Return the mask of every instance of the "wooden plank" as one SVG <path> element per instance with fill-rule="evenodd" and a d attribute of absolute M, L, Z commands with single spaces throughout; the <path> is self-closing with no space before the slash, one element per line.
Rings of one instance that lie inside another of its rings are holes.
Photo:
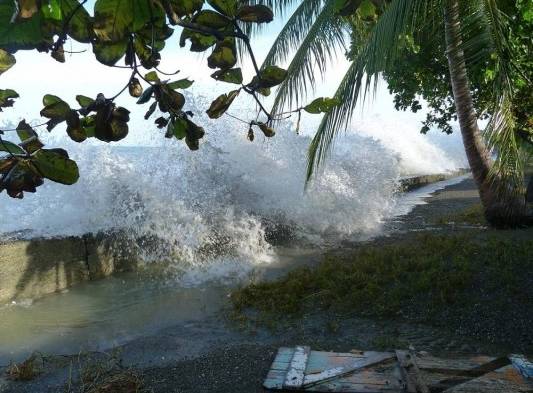
<path fill-rule="evenodd" d="M 423 380 L 415 360 L 415 355 L 410 353 L 407 351 L 401 351 L 397 350 L 396 355 L 404 378 L 405 388 L 408 393 L 429 393 L 429 389 Z"/>
<path fill-rule="evenodd" d="M 486 374 L 478 378 L 472 379 L 462 384 L 449 388 L 442 393 L 529 393 L 533 392 L 533 382 L 522 377 L 519 371 L 512 365 L 508 365 L 506 366 Z"/>
<path fill-rule="evenodd" d="M 519 371 L 524 378 L 529 379 L 533 379 L 533 363 L 523 355 L 518 355 L 514 354 L 509 356 L 509 358 L 514 367 Z"/>
<path fill-rule="evenodd" d="M 417 358 L 417 362 L 419 369 L 429 372 L 452 375 L 453 376 L 463 376 L 472 378 L 481 376 L 486 373 L 497 369 L 507 365 L 510 363 L 509 359 L 505 357 L 498 358 L 481 356 L 479 357 L 464 359 L 443 359 L 431 357 L 429 358 Z"/>
<path fill-rule="evenodd" d="M 304 374 L 306 369 L 310 351 L 310 347 L 306 346 L 297 346 L 295 350 L 288 369 L 283 386 L 286 389 L 290 390 L 299 389 L 302 387 L 304 380 Z"/>
<path fill-rule="evenodd" d="M 359 369 L 375 365 L 395 357 L 392 353 L 377 353 L 371 356 L 360 358 L 356 360 L 352 360 L 348 363 L 342 366 L 331 368 L 318 373 L 310 374 L 305 375 L 303 385 L 304 389 L 305 388 L 326 382 L 336 378 L 350 374 Z"/>

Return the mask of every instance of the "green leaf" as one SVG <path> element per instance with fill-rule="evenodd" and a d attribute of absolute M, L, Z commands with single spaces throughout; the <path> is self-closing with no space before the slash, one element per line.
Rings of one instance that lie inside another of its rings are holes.
<path fill-rule="evenodd" d="M 175 119 L 169 123 L 168 128 L 168 133 L 173 136 L 180 140 L 186 137 L 187 133 L 187 123 L 185 119 L 181 118 L 177 118 Z"/>
<path fill-rule="evenodd" d="M 79 42 L 88 43 L 90 42 L 94 35 L 92 23 L 92 18 L 84 7 L 79 7 L 79 2 L 76 0 L 48 0 L 48 4 L 44 4 L 41 8 L 41 12 L 47 22 L 53 24 L 58 31 L 62 31 L 64 22 L 70 17 L 66 31 L 68 35 Z"/>
<path fill-rule="evenodd" d="M 2 107 L 3 108 L 13 106 L 14 101 L 12 100 L 19 97 L 19 96 L 17 92 L 11 89 L 3 89 L 5 90 L 0 89 L 0 112 Z"/>
<path fill-rule="evenodd" d="M 217 81 L 221 81 L 229 83 L 238 84 L 242 84 L 243 78 L 241 68 L 232 68 L 234 69 L 225 70 L 221 70 L 217 71 L 210 76 Z"/>
<path fill-rule="evenodd" d="M 16 2 L 3 0 L 0 3 L 0 47 L 9 52 L 13 52 L 22 49 L 32 49 L 45 45 L 47 46 L 53 43 L 54 28 L 49 29 L 43 16 L 40 12 L 34 14 L 31 18 L 19 20 L 12 22 L 13 17 L 16 12 Z"/>
<path fill-rule="evenodd" d="M 64 101 L 60 98 L 57 96 L 49 94 L 46 94 L 43 98 L 42 102 L 44 103 L 42 104 L 46 106 L 62 102 L 64 103 Z"/>
<path fill-rule="evenodd" d="M 206 112 L 211 119 L 216 119 L 221 117 L 227 110 L 231 105 L 234 100 L 239 94 L 240 90 L 234 90 L 227 94 L 223 94 L 218 97 L 211 103 L 210 107 Z"/>
<path fill-rule="evenodd" d="M 206 27 L 219 30 L 228 28 L 232 24 L 231 20 L 217 12 L 210 10 L 202 10 L 193 18 L 193 22 Z"/>
<path fill-rule="evenodd" d="M 307 112 L 313 114 L 325 113 L 329 112 L 336 106 L 340 104 L 339 100 L 335 98 L 320 97 L 314 100 L 309 104 L 303 108 Z"/>
<path fill-rule="evenodd" d="M 217 11 L 227 16 L 231 17 L 235 16 L 237 9 L 238 5 L 238 1 L 236 0 L 207 0 L 208 3 Z"/>
<path fill-rule="evenodd" d="M 79 177 L 79 171 L 76 162 L 68 158 L 68 156 L 59 149 L 40 149 L 33 157 L 32 162 L 42 176 L 58 183 L 69 185 L 76 183 Z"/>
<path fill-rule="evenodd" d="M 0 49 L 0 75 L 2 74 L 11 68 L 16 62 L 16 60 L 14 56 L 2 49 Z"/>
<path fill-rule="evenodd" d="M 112 66 L 125 55 L 127 48 L 128 42 L 125 38 L 124 40 L 110 43 L 106 42 L 98 41 L 93 44 L 93 51 L 98 61 L 105 65 Z"/>
<path fill-rule="evenodd" d="M 150 0 L 97 0 L 94 7 L 94 31 L 99 39 L 103 41 L 117 42 L 123 40 L 128 33 L 136 32 L 149 23 L 154 13 L 163 11 L 158 7 L 153 7 Z"/>
<path fill-rule="evenodd" d="M 23 120 L 19 122 L 16 131 L 21 141 L 20 145 L 27 153 L 31 154 L 42 148 L 44 145 L 38 138 L 38 136 L 34 129 L 28 124 Z"/>
<path fill-rule="evenodd" d="M 228 69 L 232 67 L 236 64 L 237 60 L 236 53 L 235 42 L 233 38 L 227 38 L 223 41 L 218 43 L 212 53 L 208 58 L 208 66 L 211 68 L 215 68 Z"/>
<path fill-rule="evenodd" d="M 157 73 L 158 72 L 152 71 L 145 74 L 145 78 L 147 81 L 154 82 L 159 82 L 160 80 Z"/>
<path fill-rule="evenodd" d="M 182 80 L 175 81 L 167 84 L 168 87 L 172 89 L 187 89 L 195 82 L 188 79 L 180 79 Z"/>
<path fill-rule="evenodd" d="M 58 97 L 53 95 L 45 95 L 43 98 L 43 104 L 46 106 L 40 111 L 41 116 L 56 120 L 65 120 L 67 116 L 71 109 L 69 105 Z"/>
<path fill-rule="evenodd" d="M 151 98 L 154 91 L 154 87 L 152 86 L 150 86 L 144 90 L 142 94 L 137 101 L 137 104 L 143 104 L 149 101 Z"/>
<path fill-rule="evenodd" d="M 80 106 L 80 107 L 85 108 L 89 107 L 91 105 L 95 102 L 95 100 L 89 97 L 82 95 L 77 95 L 76 98 L 76 100 Z"/>
<path fill-rule="evenodd" d="M 180 47 L 184 47 L 187 40 L 191 40 L 190 52 L 203 52 L 217 43 L 217 38 L 214 36 L 195 32 L 189 29 L 185 28 L 182 32 L 179 43 Z"/>
<path fill-rule="evenodd" d="M 274 16 L 272 10 L 268 7 L 264 5 L 242 5 L 238 10 L 236 15 L 238 19 L 245 22 L 264 23 L 268 23 L 272 21 Z"/>
<path fill-rule="evenodd" d="M 375 6 L 371 0 L 363 0 L 359 7 L 358 12 L 361 18 L 366 21 L 370 21 L 374 19 L 376 16 L 376 12 L 377 10 Z"/>
<path fill-rule="evenodd" d="M 263 88 L 270 88 L 278 85 L 284 81 L 287 75 L 287 71 L 279 67 L 273 65 L 265 68 L 260 72 L 259 76 L 258 87 Z M 254 76 L 254 79 L 257 83 L 257 80 Z"/>
<path fill-rule="evenodd" d="M 7 152 L 13 154 L 19 154 L 24 155 L 27 153 L 22 148 L 15 144 L 11 142 L 4 140 L 0 144 L 0 151 Z"/>

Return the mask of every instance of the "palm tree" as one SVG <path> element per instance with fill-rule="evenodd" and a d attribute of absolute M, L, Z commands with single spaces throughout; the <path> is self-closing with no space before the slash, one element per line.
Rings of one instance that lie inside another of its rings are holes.
<path fill-rule="evenodd" d="M 505 29 L 506 15 L 499 9 L 497 0 L 371 0 L 384 10 L 368 35 L 360 36 L 362 48 L 345 75 L 334 96 L 342 103 L 325 115 L 310 146 L 308 165 L 308 180 L 328 155 L 338 133 L 347 127 L 360 97 L 374 90 L 380 74 L 391 69 L 399 55 L 398 38 L 413 34 L 422 26 L 433 25 L 434 34 L 444 36 L 451 86 L 465 151 L 488 221 L 495 226 L 514 225 L 522 220 L 525 209 L 523 178 L 523 155 L 515 132 L 511 104 L 514 93 L 512 79 L 516 69 Z M 285 105 L 298 105 L 307 92 L 307 85 L 315 86 L 315 63 L 323 74 L 328 62 L 344 45 L 344 31 L 349 28 L 346 18 L 339 17 L 339 1 L 303 0 L 294 12 L 279 35 L 265 61 L 266 65 L 286 60 L 292 51 L 296 51 L 288 67 L 288 76 L 277 92 L 274 104 L 274 112 L 281 110 Z M 482 63 L 495 55 L 496 59 L 497 78 L 495 78 L 490 113 L 492 118 L 483 133 L 478 126 L 478 116 L 474 107 L 467 66 Z M 295 2 L 290 0 L 257 0 L 284 11 Z M 363 0 L 346 0 L 345 6 L 359 7 Z M 497 152 L 496 159 L 492 159 L 492 152 Z"/>

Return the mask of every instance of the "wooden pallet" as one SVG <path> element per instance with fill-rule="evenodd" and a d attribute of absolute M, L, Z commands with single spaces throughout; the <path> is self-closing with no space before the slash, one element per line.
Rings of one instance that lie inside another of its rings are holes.
<path fill-rule="evenodd" d="M 380 393 L 523 393 L 533 393 L 533 365 L 527 358 L 517 355 L 499 358 L 484 356 L 466 357 L 450 359 L 437 358 L 429 355 L 404 351 L 387 352 L 355 351 L 348 353 L 340 353 L 312 351 L 309 347 L 299 346 L 294 348 L 280 348 L 264 383 L 265 388 L 271 390 L 323 392 Z"/>

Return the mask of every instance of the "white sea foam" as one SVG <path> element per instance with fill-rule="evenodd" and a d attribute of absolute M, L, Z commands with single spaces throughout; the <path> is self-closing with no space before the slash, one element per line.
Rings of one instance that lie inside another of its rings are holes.
<path fill-rule="evenodd" d="M 133 239 L 158 238 L 158 247 L 139 247 L 143 260 L 173 259 L 184 280 L 191 283 L 215 277 L 231 276 L 238 272 L 244 274 L 255 265 L 272 261 L 271 243 L 304 242 L 320 245 L 368 237 L 379 232 L 383 220 L 394 215 L 397 180 L 406 173 L 442 172 L 460 165 L 443 148 L 405 126 L 395 128 L 378 118 L 355 126 L 356 132 L 342 137 L 320 175 L 304 193 L 304 180 L 309 136 L 296 135 L 289 124 L 280 125 L 274 138 L 267 139 L 258 133 L 253 144 L 246 140 L 246 131 L 239 122 L 221 119 L 214 122 L 201 117 L 198 122 L 206 126 L 207 134 L 199 151 L 190 153 L 182 141 L 167 140 L 148 122 L 132 119 L 133 131 L 127 142 L 140 141 L 150 147 L 96 144 L 79 145 L 66 140 L 60 130 L 45 136 L 48 144 L 65 146 L 80 167 L 80 181 L 72 186 L 63 186 L 48 181 L 34 194 L 27 194 L 23 200 L 12 200 L 4 193 L 0 194 L 0 235 L 51 237 L 120 229 Z M 304 135 L 313 132 L 304 129 Z"/>

